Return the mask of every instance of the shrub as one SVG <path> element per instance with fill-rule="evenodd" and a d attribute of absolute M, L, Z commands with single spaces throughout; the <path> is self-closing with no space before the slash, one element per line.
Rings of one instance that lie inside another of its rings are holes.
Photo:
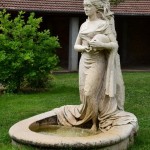
<path fill-rule="evenodd" d="M 32 12 L 26 20 L 24 18 L 25 13 L 21 11 L 17 14 L 19 15 L 13 19 L 11 19 L 11 15 L 4 10 L 0 12 L 0 42 L 1 40 L 0 49 L 0 82 L 6 87 L 8 91 L 17 92 L 20 90 L 22 83 L 27 82 L 31 87 L 38 88 L 45 87 L 45 83 L 49 80 L 49 74 L 56 66 L 58 62 L 58 58 L 55 53 L 56 48 L 60 47 L 57 37 L 51 36 L 50 32 L 49 30 L 39 31 L 40 25 L 42 18 L 35 18 L 35 14 Z"/>

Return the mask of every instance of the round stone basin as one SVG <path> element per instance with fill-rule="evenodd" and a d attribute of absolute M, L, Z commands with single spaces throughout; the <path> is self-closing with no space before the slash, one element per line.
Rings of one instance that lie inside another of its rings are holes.
<path fill-rule="evenodd" d="M 96 134 L 91 132 L 90 129 L 85 128 L 69 127 L 59 126 L 57 122 L 57 117 L 54 109 L 51 111 L 47 112 L 21 121 L 15 124 L 10 128 L 9 133 L 10 136 L 12 140 L 13 145 L 19 147 L 17 148 L 22 149 L 25 147 L 32 147 L 39 150 L 43 149 L 54 150 L 54 149 L 61 150 L 71 149 L 76 150 L 82 149 L 93 150 L 107 150 L 127 150 L 129 146 L 129 145 L 133 144 L 136 126 L 129 124 L 121 126 L 115 126 L 109 130 L 105 132 L 97 132 Z"/>
<path fill-rule="evenodd" d="M 42 134 L 46 135 L 55 136 L 71 137 L 85 137 L 94 135 L 98 134 L 98 132 L 96 133 L 91 132 L 91 130 L 87 129 L 80 128 L 74 127 L 68 127 L 57 125 L 51 125 L 47 126 L 46 125 L 42 126 L 31 128 L 32 131 Z"/>

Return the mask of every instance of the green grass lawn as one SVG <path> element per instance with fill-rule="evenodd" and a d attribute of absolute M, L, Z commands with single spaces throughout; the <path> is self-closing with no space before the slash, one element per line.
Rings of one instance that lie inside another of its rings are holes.
<path fill-rule="evenodd" d="M 25 94 L 17 94 L 19 95 L 11 94 L 0 95 L 0 150 L 15 150 L 11 146 L 11 140 L 8 134 L 8 131 L 11 126 L 17 122 L 24 119 L 53 109 L 53 108 L 68 104 L 79 104 L 78 83 L 78 73 L 70 73 L 68 74 L 60 74 L 56 75 L 54 80 L 53 85 L 50 90 L 46 92 Z M 132 150 L 150 150 L 150 72 L 128 73 L 123 73 L 126 89 L 126 95 L 125 110 L 133 113 L 137 116 L 139 123 L 140 129 L 139 127 L 138 135 L 135 139 L 135 145 L 129 149 Z"/>

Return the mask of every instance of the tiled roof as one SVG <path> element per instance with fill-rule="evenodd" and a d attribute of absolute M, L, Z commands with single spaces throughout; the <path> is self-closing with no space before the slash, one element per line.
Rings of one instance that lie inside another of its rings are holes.
<path fill-rule="evenodd" d="M 82 6 L 83 0 L 0 0 L 0 9 L 4 9 L 3 8 L 11 10 L 16 10 L 35 11 L 42 11 L 55 12 L 74 13 L 83 13 L 83 4 Z M 120 4 L 112 6 L 111 10 L 115 12 L 117 14 L 139 14 L 150 15 L 150 0 L 125 0 L 125 1 L 120 3 Z"/>
<path fill-rule="evenodd" d="M 115 6 L 112 6 L 111 10 L 112 8 L 112 12 L 113 11 L 117 14 L 127 14 L 125 15 L 132 14 L 136 14 L 143 15 L 141 14 L 146 15 L 150 15 L 150 0 L 124 0 L 126 1 L 122 2 Z"/>
<path fill-rule="evenodd" d="M 0 0 L 0 9 L 5 8 L 11 10 L 17 10 L 34 11 L 40 11 L 57 12 L 72 12 L 74 13 L 79 12 L 83 12 L 82 0 Z"/>

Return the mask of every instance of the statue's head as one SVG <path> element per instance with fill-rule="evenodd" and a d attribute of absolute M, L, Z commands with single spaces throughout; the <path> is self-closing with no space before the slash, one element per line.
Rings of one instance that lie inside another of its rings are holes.
<path fill-rule="evenodd" d="M 113 13 L 110 13 L 110 4 L 109 0 L 84 0 L 84 4 L 90 4 L 96 8 L 97 13 L 101 13 L 105 16 L 107 16 Z"/>
<path fill-rule="evenodd" d="M 110 8 L 110 5 L 109 0 L 84 0 L 84 3 L 91 3 L 92 5 L 96 7 L 97 11 L 101 11 L 104 10 L 105 7 Z"/>

